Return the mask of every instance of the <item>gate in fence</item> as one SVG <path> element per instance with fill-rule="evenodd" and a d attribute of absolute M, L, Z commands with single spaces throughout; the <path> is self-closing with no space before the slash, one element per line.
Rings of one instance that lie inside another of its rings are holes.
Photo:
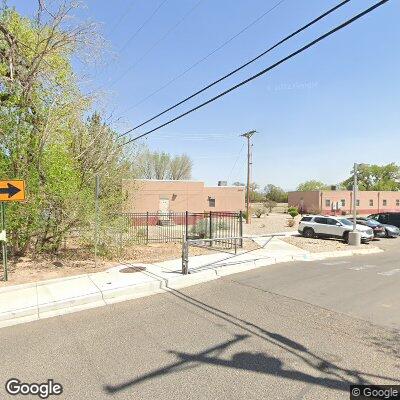
<path fill-rule="evenodd" d="M 183 212 L 157 212 L 155 213 L 148 212 L 144 213 L 125 213 L 121 214 L 122 220 L 122 235 L 126 238 L 137 244 L 180 242 L 190 239 L 206 239 L 219 238 L 217 244 L 221 247 L 231 247 L 238 244 L 230 239 L 232 237 L 242 236 L 243 230 L 243 219 L 242 212 L 205 212 L 201 213 Z"/>

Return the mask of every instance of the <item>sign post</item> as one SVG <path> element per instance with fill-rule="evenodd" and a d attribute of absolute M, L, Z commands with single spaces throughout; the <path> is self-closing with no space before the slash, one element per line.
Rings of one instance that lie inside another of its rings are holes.
<path fill-rule="evenodd" d="M 3 280 L 6 281 L 8 280 L 7 262 L 7 251 L 6 228 L 6 223 L 5 212 L 6 202 L 25 201 L 25 181 L 21 180 L 4 180 L 0 182 L 0 223 L 1 221 L 0 239 L 2 250 L 3 272 Z"/>
<path fill-rule="evenodd" d="M 1 230 L 2 236 L 1 241 L 2 249 L 3 269 L 3 280 L 6 281 L 8 280 L 7 265 L 7 250 L 5 224 L 5 206 L 4 202 L 1 202 Z"/>

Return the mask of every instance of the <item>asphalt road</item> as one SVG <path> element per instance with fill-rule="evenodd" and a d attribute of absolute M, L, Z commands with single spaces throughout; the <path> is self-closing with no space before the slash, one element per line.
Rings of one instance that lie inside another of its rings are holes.
<path fill-rule="evenodd" d="M 394 247 L 382 254 L 320 261 L 279 264 L 235 275 L 182 290 L 2 329 L 0 335 L 2 345 L 0 375 L 4 381 L 0 386 L 0 398 L 39 398 L 26 396 L 15 397 L 5 394 L 4 383 L 13 376 L 25 382 L 43 382 L 50 378 L 63 385 L 64 393 L 59 398 L 72 400 L 97 399 L 347 399 L 349 383 L 400 383 L 400 279 L 399 250 Z"/>

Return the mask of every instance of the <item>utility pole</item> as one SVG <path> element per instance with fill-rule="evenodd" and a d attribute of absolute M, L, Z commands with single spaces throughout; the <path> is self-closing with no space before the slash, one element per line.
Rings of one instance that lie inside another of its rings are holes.
<path fill-rule="evenodd" d="M 247 224 L 251 223 L 250 212 L 250 189 L 251 181 L 252 159 L 252 145 L 251 140 L 252 136 L 256 133 L 255 129 L 245 133 L 239 136 L 245 137 L 247 140 L 247 145 L 248 149 L 247 154 L 247 177 L 246 198 L 246 222 Z"/>
<path fill-rule="evenodd" d="M 357 215 L 357 189 L 358 181 L 357 183 L 358 164 L 356 163 L 354 163 L 353 174 L 353 232 L 356 232 L 357 228 L 356 230 L 357 221 L 356 223 Z"/>
<path fill-rule="evenodd" d="M 367 166 L 367 164 L 362 164 L 354 163 L 353 174 L 353 230 L 348 233 L 348 244 L 350 245 L 359 246 L 361 242 L 361 233 L 357 231 L 357 208 L 358 176 L 357 178 L 359 167 Z"/>

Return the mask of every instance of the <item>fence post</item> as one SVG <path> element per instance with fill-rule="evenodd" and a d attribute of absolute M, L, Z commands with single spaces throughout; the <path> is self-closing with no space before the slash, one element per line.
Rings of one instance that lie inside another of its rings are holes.
<path fill-rule="evenodd" d="M 243 238 L 242 240 L 243 232 L 243 218 L 242 211 L 240 211 L 239 216 L 239 235 L 241 239 L 240 240 L 240 246 L 242 249 L 243 245 Z"/>
<path fill-rule="evenodd" d="M 212 239 L 212 211 L 210 211 L 209 214 L 209 238 Z M 212 246 L 212 241 L 210 241 L 210 246 Z"/>
<path fill-rule="evenodd" d="M 148 244 L 149 240 L 149 213 L 147 210 L 146 217 L 146 244 Z"/>
<path fill-rule="evenodd" d="M 185 211 L 185 236 L 184 234 L 185 240 L 187 240 L 189 235 L 188 234 L 188 211 Z"/>

